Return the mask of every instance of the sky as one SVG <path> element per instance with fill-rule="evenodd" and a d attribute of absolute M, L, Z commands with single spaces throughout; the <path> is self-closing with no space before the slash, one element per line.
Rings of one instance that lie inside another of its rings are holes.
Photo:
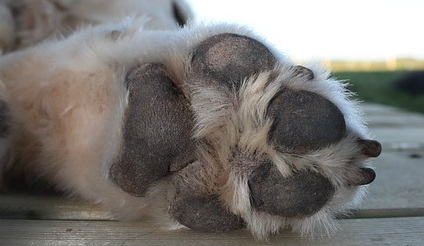
<path fill-rule="evenodd" d="M 327 60 L 383 60 L 395 58 L 413 58 L 424 59 L 424 0 L 255 0 L 187 0 L 192 6 L 198 18 L 204 20 L 233 22 L 249 26 L 255 31 L 265 37 L 281 51 L 293 59 L 302 60 Z"/>

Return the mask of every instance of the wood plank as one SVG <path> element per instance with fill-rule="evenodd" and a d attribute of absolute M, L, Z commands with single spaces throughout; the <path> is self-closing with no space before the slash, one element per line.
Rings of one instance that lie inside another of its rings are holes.
<path fill-rule="evenodd" d="M 56 195 L 40 195 L 18 194 L 2 194 L 0 197 L 0 219 L 14 219 L 47 220 L 110 220 L 114 218 L 99 206 L 83 201 L 76 199 L 68 198 Z"/>
<path fill-rule="evenodd" d="M 410 208 L 424 208 L 424 164 L 423 155 L 424 157 L 424 151 L 406 151 L 404 152 L 383 152 L 382 155 L 373 161 L 375 169 L 377 175 L 375 181 L 369 185 L 369 193 L 363 204 L 363 208 L 367 209 Z M 415 155 L 421 156 L 420 158 L 410 157 Z"/>
<path fill-rule="evenodd" d="M 16 194 L 12 195 L 0 195 L 0 219 L 36 220 L 115 220 L 110 214 L 99 206 L 94 205 L 88 202 L 81 201 L 74 199 L 56 196 L 49 196 L 19 195 Z M 357 210 L 351 210 L 353 214 L 339 217 L 342 219 L 349 218 L 379 218 L 402 217 L 409 217 L 424 216 L 424 206 L 418 207 L 407 206 L 403 208 L 401 206 L 396 208 L 396 203 L 392 203 L 379 205 L 378 198 L 371 194 L 368 198 L 369 202 L 365 202 L 364 206 Z M 391 192 L 384 197 L 384 199 L 390 200 Z M 416 202 L 422 204 L 422 199 L 418 196 Z"/>
<path fill-rule="evenodd" d="M 162 231 L 146 223 L 134 222 L 98 221 L 85 222 L 81 221 L 42 221 L 20 220 L 0 220 L 0 245 L 50 245 L 54 246 L 67 245 L 166 245 L 234 245 L 261 245 L 310 246 L 330 245 L 345 246 L 362 245 L 385 246 L 396 245 L 421 246 L 424 242 L 424 217 L 414 217 L 412 218 L 368 219 L 340 220 L 342 231 L 331 237 L 308 239 L 301 238 L 295 233 L 287 232 L 271 237 L 268 242 L 255 241 L 247 231 L 240 231 L 223 234 L 201 233 L 187 230 L 171 231 Z"/>
<path fill-rule="evenodd" d="M 417 217 L 424 216 L 424 208 L 399 208 L 377 209 L 368 209 L 364 208 L 366 209 L 362 209 L 354 211 L 353 210 L 351 217 L 350 215 L 344 216 L 340 216 L 341 220 L 343 218 L 356 218 L 354 219 L 361 218 L 385 218 L 406 217 Z"/>
<path fill-rule="evenodd" d="M 383 145 L 389 146 L 393 144 L 400 145 L 424 146 L 424 116 L 423 114 L 408 112 L 397 108 L 381 105 L 368 103 L 363 105 L 362 105 L 365 113 L 365 117 L 372 132 L 376 139 L 380 141 Z"/>
<path fill-rule="evenodd" d="M 372 160 L 377 176 L 376 180 L 369 186 L 369 194 L 364 203 L 364 209 L 369 210 L 384 209 L 388 211 L 395 209 L 416 208 L 424 208 L 424 178 L 424 138 L 424 114 L 413 113 L 392 107 L 375 104 L 364 104 L 365 115 L 368 120 L 371 131 L 375 138 L 382 143 L 383 147 L 382 155 L 376 159 Z"/>
<path fill-rule="evenodd" d="M 373 128 L 376 127 L 401 127 L 420 126 L 424 125 L 424 115 L 420 113 L 412 112 L 401 109 L 394 107 L 378 104 L 368 103 L 364 103 L 360 106 L 363 108 L 368 125 Z"/>

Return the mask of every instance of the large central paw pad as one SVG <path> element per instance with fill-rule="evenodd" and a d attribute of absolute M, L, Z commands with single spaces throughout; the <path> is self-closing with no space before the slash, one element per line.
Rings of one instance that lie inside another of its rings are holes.
<path fill-rule="evenodd" d="M 164 66 L 156 64 L 146 64 L 133 68 L 128 74 L 129 105 L 127 109 L 121 158 L 111 167 L 110 173 L 115 183 L 128 193 L 138 196 L 150 195 L 149 188 L 167 195 L 160 207 L 167 207 L 168 216 L 185 226 L 196 230 L 218 232 L 234 230 L 247 226 L 257 236 L 262 237 L 274 232 L 275 228 L 287 226 L 287 221 L 298 220 L 313 216 L 337 197 L 352 193 L 356 186 L 371 183 L 375 177 L 374 171 L 363 166 L 362 161 L 367 157 L 375 157 L 380 154 L 381 146 L 377 141 L 365 140 L 350 128 L 342 110 L 337 106 L 337 101 L 320 94 L 319 90 L 306 90 L 302 87 L 291 87 L 292 82 L 309 84 L 318 79 L 312 70 L 302 66 L 282 65 L 267 47 L 252 38 L 234 34 L 221 34 L 208 38 L 193 48 L 187 63 L 187 74 L 183 75 L 184 81 L 174 82 Z M 245 91 L 249 91 L 249 97 L 259 98 L 260 105 L 246 99 Z M 265 83 L 255 81 L 260 74 L 269 74 Z M 242 139 L 245 134 L 252 134 L 252 143 Z M 245 88 L 260 83 L 253 91 Z M 256 112 L 264 113 L 246 113 L 246 109 Z M 195 132 L 210 127 L 207 131 Z M 256 107 L 265 108 L 261 112 Z M 279 72 L 288 76 L 279 76 Z"/>

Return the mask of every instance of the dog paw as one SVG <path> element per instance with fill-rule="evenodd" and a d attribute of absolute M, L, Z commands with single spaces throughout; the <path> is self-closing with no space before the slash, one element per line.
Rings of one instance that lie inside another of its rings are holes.
<path fill-rule="evenodd" d="M 364 128 L 352 102 L 348 102 L 343 85 L 309 68 L 280 60 L 261 42 L 243 35 L 225 33 L 209 37 L 195 46 L 187 59 L 186 72 L 178 83 L 165 66 L 157 64 L 143 64 L 130 70 L 126 78 L 129 94 L 129 104 L 126 114 L 121 158 L 110 169 L 112 180 L 125 191 L 136 196 L 149 196 L 159 183 L 163 192 L 154 194 L 167 194 L 164 200 L 167 216 L 185 226 L 199 231 L 222 232 L 247 227 L 256 237 L 263 238 L 291 225 L 303 232 L 314 230 L 313 226 L 328 227 L 335 211 L 340 211 L 354 198 L 359 186 L 371 183 L 375 177 L 375 172 L 363 164 L 367 157 L 377 157 L 381 151 L 381 146 L 377 141 L 369 140 L 359 128 Z"/>

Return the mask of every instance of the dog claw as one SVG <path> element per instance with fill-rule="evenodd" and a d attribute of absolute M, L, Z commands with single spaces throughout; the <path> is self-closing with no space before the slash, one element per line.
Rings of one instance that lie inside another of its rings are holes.
<path fill-rule="evenodd" d="M 354 186 L 358 186 L 365 185 L 372 183 L 375 180 L 376 176 L 375 172 L 373 169 L 369 168 L 360 168 L 359 171 L 358 175 L 348 182 L 348 185 Z"/>
<path fill-rule="evenodd" d="M 293 76 L 296 77 L 305 77 L 309 80 L 313 80 L 315 76 L 314 77 L 314 73 L 310 69 L 300 65 L 298 65 L 293 68 Z"/>
<path fill-rule="evenodd" d="M 361 148 L 362 153 L 366 156 L 369 157 L 377 157 L 381 154 L 382 148 L 381 144 L 378 141 L 374 140 L 370 140 L 358 139 L 358 143 Z"/>

